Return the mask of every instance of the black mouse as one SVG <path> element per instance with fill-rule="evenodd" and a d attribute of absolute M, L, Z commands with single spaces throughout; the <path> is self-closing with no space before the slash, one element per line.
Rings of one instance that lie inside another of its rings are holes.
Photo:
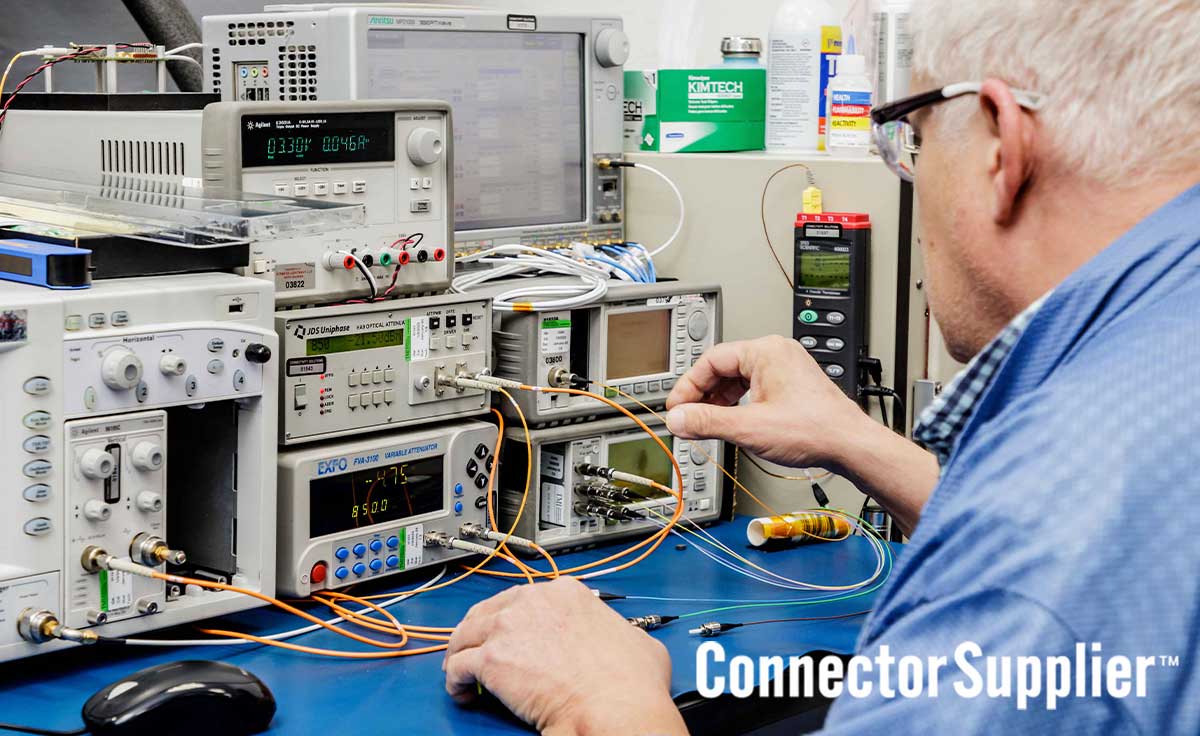
<path fill-rule="evenodd" d="M 236 736 L 259 733 L 267 728 L 276 711 L 275 698 L 266 685 L 256 676 L 234 665 L 215 661 L 188 660 L 154 666 L 134 673 L 98 691 L 83 705 L 82 716 L 91 734 L 119 736 L 209 735 Z"/>

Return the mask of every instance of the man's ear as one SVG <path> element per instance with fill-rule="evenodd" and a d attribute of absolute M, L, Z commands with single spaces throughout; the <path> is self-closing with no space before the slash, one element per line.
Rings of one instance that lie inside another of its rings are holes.
<path fill-rule="evenodd" d="M 1033 119 L 1016 101 L 1008 84 L 998 79 L 988 79 L 983 83 L 979 96 L 981 108 L 993 138 L 987 172 L 992 180 L 993 196 L 992 217 L 996 224 L 1003 227 L 1012 224 L 1022 190 L 1033 175 L 1035 130 Z"/>

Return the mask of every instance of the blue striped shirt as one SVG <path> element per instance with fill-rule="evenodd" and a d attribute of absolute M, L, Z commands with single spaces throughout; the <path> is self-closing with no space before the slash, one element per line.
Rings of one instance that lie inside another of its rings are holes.
<path fill-rule="evenodd" d="M 1006 325 L 996 337 L 985 346 L 918 417 L 913 430 L 913 438 L 924 447 L 935 454 L 942 465 L 947 461 L 977 402 L 1003 362 L 1008 356 L 1049 294 L 1036 300 Z"/>

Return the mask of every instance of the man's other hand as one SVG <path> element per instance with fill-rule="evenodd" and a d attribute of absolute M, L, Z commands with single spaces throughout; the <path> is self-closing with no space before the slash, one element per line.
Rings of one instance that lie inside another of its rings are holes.
<path fill-rule="evenodd" d="M 478 684 L 490 691 L 516 715 L 537 727 L 543 734 L 650 734 L 661 735 L 686 734 L 686 729 L 669 693 L 671 663 L 665 647 L 600 601 L 581 582 L 567 577 L 550 582 L 514 587 L 475 605 L 452 633 L 443 665 L 448 693 L 462 704 L 476 698 Z"/>

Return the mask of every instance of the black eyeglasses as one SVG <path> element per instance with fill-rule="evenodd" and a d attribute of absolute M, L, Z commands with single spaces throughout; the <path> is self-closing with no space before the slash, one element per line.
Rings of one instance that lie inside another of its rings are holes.
<path fill-rule="evenodd" d="M 905 181 L 913 182 L 913 158 L 919 150 L 919 139 L 908 119 L 909 115 L 918 109 L 968 94 L 978 94 L 983 86 L 981 82 L 962 82 L 907 97 L 873 108 L 871 112 L 873 138 L 880 155 L 891 170 Z M 1040 93 L 1016 89 L 1011 89 L 1012 94 L 1019 105 L 1032 111 L 1040 110 L 1046 97 Z"/>

